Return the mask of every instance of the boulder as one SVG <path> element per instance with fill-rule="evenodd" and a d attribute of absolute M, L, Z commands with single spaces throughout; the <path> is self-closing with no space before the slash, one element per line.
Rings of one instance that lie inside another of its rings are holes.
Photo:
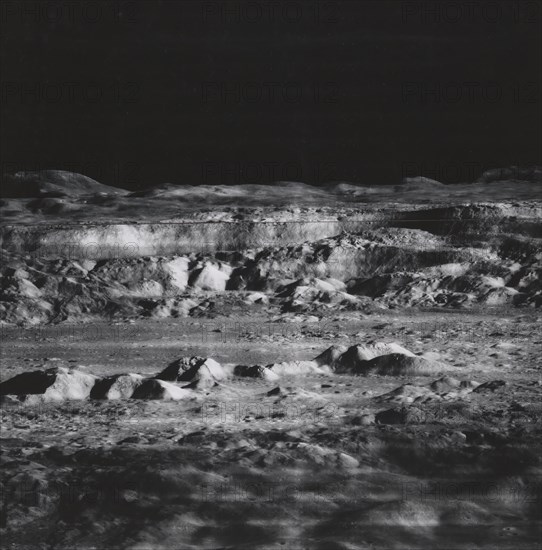
<path fill-rule="evenodd" d="M 207 264 L 195 273 L 191 281 L 192 286 L 200 290 L 209 291 L 224 291 L 232 271 L 231 267 L 225 265 L 223 266 L 217 266 L 209 263 Z"/>
<path fill-rule="evenodd" d="M 356 370 L 363 363 L 383 355 L 392 354 L 400 354 L 409 357 L 415 357 L 413 353 L 396 343 L 389 343 L 380 342 L 370 345 L 356 345 L 346 348 L 339 346 L 331 346 L 314 360 L 321 366 L 328 366 L 337 373 L 350 373 Z"/>
<path fill-rule="evenodd" d="M 419 357 L 411 357 L 398 353 L 386 354 L 367 361 L 361 361 L 350 371 L 354 374 L 373 374 L 393 376 L 412 375 L 427 375 L 434 374 L 444 367 L 439 363 Z"/>
<path fill-rule="evenodd" d="M 279 376 L 269 368 L 264 366 L 256 365 L 252 366 L 240 365 L 236 365 L 233 372 L 234 376 L 253 378 L 261 379 L 269 381 L 275 381 L 279 379 Z"/>
<path fill-rule="evenodd" d="M 494 381 L 489 381 L 481 384 L 473 390 L 473 393 L 489 393 L 503 388 L 507 383 L 503 380 L 492 380 Z"/>
<path fill-rule="evenodd" d="M 186 372 L 203 364 L 206 360 L 206 358 L 198 356 L 193 356 L 191 357 L 182 357 L 172 362 L 162 371 L 158 374 L 155 378 L 167 381 L 181 381 Z"/>
<path fill-rule="evenodd" d="M 421 409 L 414 407 L 403 407 L 399 408 L 394 408 L 379 412 L 375 416 L 376 423 L 381 424 L 401 424 L 420 423 L 426 421 L 426 415 Z"/>
<path fill-rule="evenodd" d="M 173 362 L 155 378 L 162 380 L 182 382 L 188 382 L 191 389 L 212 387 L 217 382 L 225 379 L 228 376 L 221 364 L 210 358 L 205 358 L 197 356 L 187 358 L 182 358 Z"/>
<path fill-rule="evenodd" d="M 103 378 L 97 381 L 96 382 L 90 393 L 90 398 L 95 399 L 106 399 L 111 400 L 131 398 L 136 389 L 137 389 L 144 379 L 141 375 L 129 373 L 130 374 L 121 374 Z"/>
<path fill-rule="evenodd" d="M 131 397 L 137 399 L 160 400 L 178 400 L 190 398 L 193 396 L 192 392 L 186 389 L 181 388 L 174 384 L 162 380 L 154 379 L 145 379 L 136 389 Z"/>
<path fill-rule="evenodd" d="M 64 367 L 56 367 L 41 371 L 35 371 L 18 375 L 0 384 L 0 395 L 16 395 L 20 396 L 33 395 L 38 395 L 40 401 L 52 401 L 79 400 L 88 398 L 96 381 L 96 377 L 76 369 L 72 369 Z"/>
<path fill-rule="evenodd" d="M 285 362 L 268 365 L 266 368 L 271 369 L 272 372 L 279 376 L 295 376 L 309 374 L 319 374 L 329 372 L 325 369 L 321 368 L 316 361 L 293 361 L 289 362 Z"/>
<path fill-rule="evenodd" d="M 333 345 L 327 349 L 321 354 L 317 356 L 314 360 L 318 365 L 323 366 L 328 366 L 331 368 L 335 368 L 338 364 L 342 356 L 348 349 L 346 346 L 337 346 Z"/>

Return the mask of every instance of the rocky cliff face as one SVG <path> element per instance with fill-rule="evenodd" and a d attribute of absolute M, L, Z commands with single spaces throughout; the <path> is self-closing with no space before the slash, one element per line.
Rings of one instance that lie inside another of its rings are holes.
<path fill-rule="evenodd" d="M 68 199 L 13 199 L 2 204 L 8 219 L 0 229 L 3 258 L 0 309 L 3 323 L 34 323 L 87 320 L 95 317 L 124 318 L 206 315 L 208 300 L 227 300 L 280 311 L 323 312 L 331 308 L 366 311 L 374 307 L 465 307 L 499 305 L 541 305 L 542 236 L 542 207 L 536 199 L 519 201 L 502 200 L 508 192 L 506 185 L 471 185 L 474 196 L 482 187 L 486 190 L 485 201 L 465 203 L 457 186 L 440 186 L 430 207 L 423 204 L 425 197 L 406 183 L 401 189 L 365 188 L 344 184 L 326 189 L 308 189 L 305 206 L 302 192 L 309 186 L 290 185 L 266 190 L 260 201 L 268 200 L 272 192 L 299 204 L 288 208 L 265 206 L 235 207 L 229 198 L 256 200 L 251 187 L 198 189 L 199 198 L 186 188 L 165 189 L 135 197 L 90 195 Z M 166 198 L 170 212 L 178 196 L 176 219 L 155 220 Z M 103 209 L 127 210 L 122 221 L 103 221 Z M 97 218 L 76 223 L 71 212 L 84 210 L 88 219 L 93 211 Z M 143 205 L 143 201 L 150 221 L 142 222 L 137 215 Z M 126 219 L 130 200 L 136 201 L 131 219 Z M 444 194 L 449 188 L 454 196 L 446 206 Z M 524 182 L 529 187 L 534 198 L 537 184 Z M 309 204 L 319 196 L 320 207 Z M 192 194 L 189 210 L 184 200 Z M 426 192 L 435 194 L 435 184 Z"/>

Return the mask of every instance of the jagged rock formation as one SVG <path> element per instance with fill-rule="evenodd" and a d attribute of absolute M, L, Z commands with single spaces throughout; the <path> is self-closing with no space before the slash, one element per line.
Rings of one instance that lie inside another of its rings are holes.
<path fill-rule="evenodd" d="M 252 366 L 240 365 L 236 365 L 233 371 L 233 375 L 240 377 L 254 378 L 261 379 L 269 381 L 275 381 L 280 378 L 278 374 L 272 370 L 272 366 L 264 366 L 256 365 Z"/>
<path fill-rule="evenodd" d="M 183 358 L 172 363 L 156 377 L 157 379 L 182 382 L 188 382 L 187 388 L 202 388 L 211 387 L 216 383 L 225 379 L 227 375 L 222 366 L 211 358 L 192 357 L 188 359 Z"/>
<path fill-rule="evenodd" d="M 5 251 L 1 277 L 0 312 L 2 321 L 28 324 L 100 318 L 122 318 L 188 316 L 202 313 L 199 305 L 212 293 L 218 295 L 226 290 L 234 292 L 244 304 L 251 293 L 258 293 L 256 299 L 247 301 L 257 306 L 268 306 L 270 302 L 284 312 L 317 313 L 336 308 L 369 312 L 376 307 L 468 307 L 484 305 L 540 305 L 542 301 L 542 256 L 536 239 L 505 238 L 493 244 L 474 247 L 444 246 L 442 239 L 420 231 L 396 228 L 390 241 L 390 230 L 372 231 L 370 235 L 348 235 L 321 240 L 303 245 L 221 255 L 221 260 L 205 260 L 197 255 L 165 257 L 118 258 L 105 260 L 36 258 Z M 407 243 L 414 238 L 416 244 Z"/>
<path fill-rule="evenodd" d="M 288 361 L 261 366 L 231 365 L 224 366 L 211 358 L 195 356 L 178 358 L 155 376 L 147 377 L 132 373 L 120 374 L 99 378 L 87 373 L 79 368 L 69 368 L 61 366 L 21 374 L 0 383 L 0 396 L 17 396 L 20 401 L 26 401 L 29 395 L 39 396 L 39 400 L 50 401 L 93 399 L 112 400 L 133 398 L 175 400 L 194 397 L 193 390 L 207 390 L 225 381 L 236 377 L 260 379 L 269 382 L 274 382 L 282 378 L 300 377 L 317 374 L 377 374 L 394 376 L 435 374 L 446 366 L 414 355 L 397 344 L 378 343 L 371 346 L 353 346 L 349 348 L 329 348 L 311 361 Z M 441 379 L 440 384 L 453 385 L 453 379 Z"/>
<path fill-rule="evenodd" d="M 376 308 L 538 306 L 542 303 L 542 208 L 536 198 L 540 186 L 530 181 L 514 181 L 509 196 L 507 183 L 445 186 L 447 197 L 439 197 L 436 184 L 410 182 L 390 189 L 339 184 L 325 189 L 301 185 L 263 186 L 256 195 L 251 187 L 221 188 L 169 188 L 138 196 L 110 195 L 96 183 L 76 174 L 48 172 L 39 176 L 50 185 L 61 185 L 70 196 L 1 200 L 0 209 L 6 219 L 0 227 L 0 245 L 3 258 L 0 282 L 0 323 L 35 324 L 91 320 L 96 318 L 123 319 L 207 316 L 206 300 L 229 293 L 243 304 L 279 312 L 318 315 L 334 309 L 372 313 Z M 300 206 L 269 206 L 264 201 L 269 197 L 300 199 Z M 262 204 L 248 207 L 231 206 L 227 199 L 232 196 L 249 198 Z M 426 186 L 424 193 L 434 193 L 430 208 L 422 202 L 416 186 Z M 345 201 L 359 195 L 367 200 L 359 207 Z M 19 181 L 34 181 L 36 174 L 16 174 Z M 164 208 L 176 208 L 174 216 L 163 218 Z M 130 211 L 130 217 L 118 222 L 117 213 Z M 303 206 L 304 195 L 320 203 Z M 522 189 L 529 198 L 518 198 Z M 84 221 L 84 215 L 93 212 L 94 216 Z M 160 222 L 151 221 L 160 212 Z"/>
<path fill-rule="evenodd" d="M 89 395 L 90 399 L 105 399 L 109 400 L 122 399 L 126 399 L 132 397 L 135 391 L 144 381 L 144 377 L 140 375 L 131 373 L 127 374 L 121 374 L 103 378 L 98 380 L 93 387 Z"/>
<path fill-rule="evenodd" d="M 70 369 L 63 367 L 54 367 L 43 371 L 38 371 L 23 373 L 0 384 L 0 395 L 12 395 L 23 396 L 22 399 L 33 403 L 41 401 L 46 402 L 52 401 L 79 400 L 88 398 L 98 378 L 77 369 Z"/>
<path fill-rule="evenodd" d="M 193 397 L 192 392 L 188 390 L 181 388 L 174 384 L 156 379 L 146 379 L 137 387 L 131 397 L 135 399 L 164 400 L 176 400 L 187 399 Z"/>

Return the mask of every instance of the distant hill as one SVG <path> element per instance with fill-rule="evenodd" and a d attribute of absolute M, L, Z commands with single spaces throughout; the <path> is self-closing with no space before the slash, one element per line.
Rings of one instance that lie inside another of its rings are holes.
<path fill-rule="evenodd" d="M 477 181 L 479 183 L 490 183 L 502 181 L 523 181 L 535 183 L 542 183 L 542 166 L 533 166 L 525 167 L 511 166 L 504 168 L 497 168 L 484 171 Z"/>
<path fill-rule="evenodd" d="M 416 177 L 406 177 L 402 179 L 401 184 L 404 185 L 430 185 L 438 187 L 444 186 L 444 184 L 436 180 L 423 176 L 418 176 Z"/>
<path fill-rule="evenodd" d="M 86 176 L 76 173 L 58 170 L 44 170 L 40 171 L 21 171 L 11 175 L 4 175 L 0 190 L 0 197 L 5 198 L 31 198 L 48 196 L 49 197 L 70 197 L 103 193 L 108 194 L 123 195 L 128 194 L 127 190 L 102 184 Z"/>

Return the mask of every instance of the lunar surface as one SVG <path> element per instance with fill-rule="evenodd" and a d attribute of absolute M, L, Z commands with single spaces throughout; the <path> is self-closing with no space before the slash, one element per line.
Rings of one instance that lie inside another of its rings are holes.
<path fill-rule="evenodd" d="M 448 186 L 426 178 L 409 178 L 399 185 L 365 186 L 342 182 L 320 188 L 289 181 L 274 185 L 198 186 L 166 184 L 137 193 L 106 186 L 82 175 L 56 171 L 17 173 L 6 180 L 1 201 L 1 466 L 0 536 L 5 549 L 199 549 L 326 550 L 454 548 L 521 549 L 540 548 L 542 485 L 542 312 L 542 169 L 486 171 L 478 181 Z"/>

